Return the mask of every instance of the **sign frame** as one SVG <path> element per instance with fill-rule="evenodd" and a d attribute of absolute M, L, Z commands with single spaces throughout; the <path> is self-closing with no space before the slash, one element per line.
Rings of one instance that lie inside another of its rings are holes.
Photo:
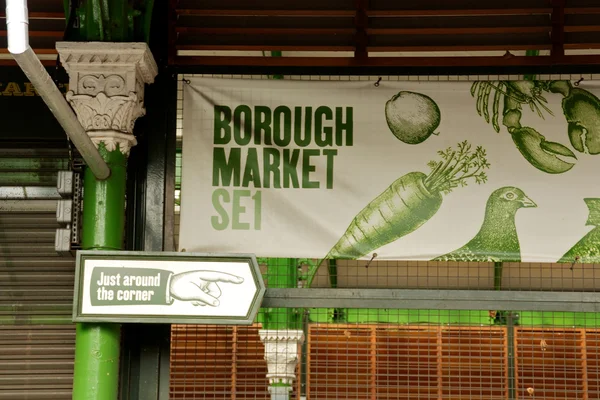
<path fill-rule="evenodd" d="M 266 288 L 255 254 L 246 253 L 207 253 L 185 252 L 158 252 L 130 251 L 78 250 L 76 254 L 76 263 L 72 317 L 73 322 L 127 323 L 180 324 L 252 325 L 260 309 Z M 257 289 L 253 296 L 252 301 L 245 316 L 234 316 L 158 315 L 123 314 L 114 315 L 102 314 L 82 314 L 82 308 L 85 262 L 89 260 L 150 261 L 171 261 L 175 263 L 184 261 L 215 262 L 235 262 L 246 261 L 250 268 L 254 283 Z"/>

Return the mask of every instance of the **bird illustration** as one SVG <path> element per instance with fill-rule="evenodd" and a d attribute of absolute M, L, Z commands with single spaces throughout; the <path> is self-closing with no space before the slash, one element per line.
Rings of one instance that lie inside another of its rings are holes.
<path fill-rule="evenodd" d="M 521 262 L 520 246 L 516 228 L 515 219 L 516 212 L 521 208 L 538 207 L 521 189 L 514 187 L 503 187 L 494 191 L 488 199 L 484 218 L 481 228 L 474 238 L 458 249 L 433 259 L 432 261 L 492 262 Z"/>
<path fill-rule="evenodd" d="M 557 261 L 559 263 L 571 263 L 571 271 L 573 268 L 574 264 L 578 262 L 583 263 L 596 263 L 600 262 L 600 198 L 585 198 L 583 199 L 587 206 L 589 211 L 588 218 L 586 222 L 586 226 L 594 226 L 594 228 L 590 231 Z"/>

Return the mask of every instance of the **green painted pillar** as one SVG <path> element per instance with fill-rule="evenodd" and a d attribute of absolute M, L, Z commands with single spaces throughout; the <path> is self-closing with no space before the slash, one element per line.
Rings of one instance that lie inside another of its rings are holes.
<path fill-rule="evenodd" d="M 84 183 L 83 216 L 82 246 L 83 250 L 122 250 L 125 216 L 125 201 L 127 157 L 118 148 L 110 153 L 102 142 L 98 149 L 112 171 L 110 177 L 104 181 L 98 181 L 89 168 L 85 168 Z M 76 341 L 73 400 L 117 400 L 119 384 L 120 324 L 78 323 L 76 331 Z"/>
<path fill-rule="evenodd" d="M 79 121 L 98 148 L 101 155 L 111 170 L 110 178 L 102 181 L 96 179 L 89 168 L 85 168 L 83 188 L 82 249 L 87 250 L 123 250 L 124 238 L 127 161 L 130 149 L 137 144 L 133 131 L 134 122 L 145 113 L 143 106 L 143 91 L 138 89 L 145 84 L 152 83 L 159 70 L 146 43 L 58 42 L 56 46 L 69 77 L 69 91 L 66 97 L 77 115 Z M 77 325 L 73 390 L 73 400 L 118 400 L 121 332 L 120 325 L 108 323 L 83 323 Z"/>

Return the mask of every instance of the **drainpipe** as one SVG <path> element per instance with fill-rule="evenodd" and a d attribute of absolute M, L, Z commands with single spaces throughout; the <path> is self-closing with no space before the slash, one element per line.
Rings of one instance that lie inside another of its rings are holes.
<path fill-rule="evenodd" d="M 82 156 L 88 166 L 98 180 L 106 180 L 110 175 L 111 171 L 94 144 L 87 134 L 71 108 L 34 52 L 29 45 L 28 36 L 28 12 L 26 0 L 6 0 L 6 15 L 8 50 L 31 82 Z"/>

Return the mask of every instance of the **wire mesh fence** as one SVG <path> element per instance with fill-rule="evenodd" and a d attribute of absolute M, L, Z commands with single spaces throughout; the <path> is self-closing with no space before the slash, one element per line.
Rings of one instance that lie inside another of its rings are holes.
<path fill-rule="evenodd" d="M 269 399 L 268 363 L 265 359 L 265 346 L 259 332 L 266 329 L 293 329 L 302 331 L 305 339 L 297 348 L 295 374 L 291 399 L 428 399 L 447 400 L 486 399 L 600 399 L 600 314 L 593 312 L 573 312 L 571 306 L 559 304 L 565 293 L 594 293 L 600 285 L 597 265 L 574 262 L 560 264 L 423 261 L 424 262 L 374 260 L 328 260 L 319 264 L 319 260 L 261 259 L 261 268 L 267 287 L 304 287 L 310 274 L 316 275 L 311 288 L 462 290 L 523 292 L 554 291 L 558 305 L 549 311 L 541 303 L 528 309 L 506 310 L 500 304 L 485 308 L 477 302 L 453 310 L 458 302 L 450 293 L 441 308 L 433 309 L 414 307 L 408 309 L 400 303 L 384 308 L 333 307 L 325 301 L 320 308 L 262 308 L 253 326 L 224 326 L 176 325 L 172 327 L 171 358 L 171 399 Z M 521 76 L 447 76 L 443 77 L 381 77 L 386 80 L 518 80 Z M 380 77 L 290 77 L 285 79 L 334 80 L 376 80 Z M 180 148 L 184 141 L 181 121 L 183 103 L 180 95 L 178 106 L 178 135 Z M 592 75 L 571 76 L 539 76 L 539 79 L 594 79 Z M 238 76 L 247 79 L 268 79 L 268 76 Z M 178 183 L 181 176 L 181 163 L 178 159 Z M 179 184 L 175 195 L 178 200 L 182 189 Z M 235 76 L 211 76 L 225 79 Z"/>
<path fill-rule="evenodd" d="M 306 311 L 310 316 L 305 328 L 306 343 L 299 347 L 295 381 L 290 399 L 594 399 L 599 397 L 599 360 L 598 343 L 600 336 L 597 317 L 535 312 L 513 312 L 504 314 L 509 323 L 497 323 L 491 313 L 484 311 L 440 313 L 434 310 L 405 311 L 348 310 L 345 322 L 317 322 L 333 318 L 336 310 L 315 309 Z M 259 337 L 262 322 L 251 326 L 174 326 L 172 341 L 171 391 L 173 399 L 268 399 L 267 363 L 264 359 L 264 346 Z"/>

